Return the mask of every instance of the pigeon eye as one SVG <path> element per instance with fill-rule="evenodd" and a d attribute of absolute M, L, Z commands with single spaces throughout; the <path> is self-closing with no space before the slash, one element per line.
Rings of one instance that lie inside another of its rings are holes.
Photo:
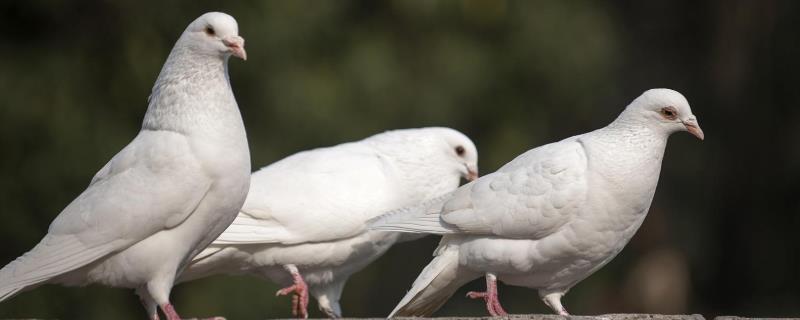
<path fill-rule="evenodd" d="M 204 30 L 206 34 L 210 36 L 214 36 L 215 34 L 215 33 L 214 29 L 210 26 L 206 26 Z"/>
<path fill-rule="evenodd" d="M 460 156 L 463 156 L 465 152 L 465 150 L 463 146 L 457 146 L 455 149 L 456 154 Z"/>
<path fill-rule="evenodd" d="M 662 108 L 660 112 L 663 117 L 669 120 L 675 120 L 677 116 L 677 111 L 672 107 L 664 107 L 666 108 Z"/>

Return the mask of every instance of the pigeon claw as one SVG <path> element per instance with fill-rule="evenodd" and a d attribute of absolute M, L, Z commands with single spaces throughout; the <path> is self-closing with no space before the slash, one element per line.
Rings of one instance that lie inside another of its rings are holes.
<path fill-rule="evenodd" d="M 290 270 L 294 283 L 293 285 L 281 289 L 276 292 L 276 296 L 282 296 L 292 294 L 292 315 L 299 318 L 306 319 L 308 318 L 308 313 L 307 309 L 309 301 L 308 287 L 302 277 L 296 269 L 296 267 L 288 270 Z"/>
<path fill-rule="evenodd" d="M 466 296 L 472 299 L 484 299 L 486 303 L 487 310 L 490 315 L 494 317 L 507 316 L 508 314 L 503 308 L 500 303 L 495 292 L 494 297 L 490 294 L 486 292 L 469 291 Z"/>
<path fill-rule="evenodd" d="M 307 286 L 303 283 L 299 284 L 295 284 L 291 286 L 281 289 L 276 292 L 276 296 L 282 296 L 292 294 L 292 315 L 296 317 L 305 319 L 308 318 L 307 306 L 308 306 L 309 299 Z"/>
<path fill-rule="evenodd" d="M 471 291 L 467 293 L 466 297 L 473 299 L 484 299 L 486 303 L 486 307 L 489 314 L 494 317 L 507 316 L 508 314 L 503 308 L 500 303 L 497 290 L 496 279 L 496 275 L 487 272 L 486 279 L 487 287 L 487 291 L 483 292 Z"/>

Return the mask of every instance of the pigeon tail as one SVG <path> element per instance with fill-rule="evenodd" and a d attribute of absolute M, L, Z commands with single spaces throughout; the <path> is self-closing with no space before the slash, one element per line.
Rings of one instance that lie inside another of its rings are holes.
<path fill-rule="evenodd" d="M 36 247 L 7 265 L 0 270 L 0 302 L 12 297 L 21 291 L 31 289 L 47 282 L 56 277 L 84 266 L 108 254 L 113 247 L 112 242 L 93 248 L 88 248 L 77 238 L 73 236 L 59 236 L 47 235 Z"/>
<path fill-rule="evenodd" d="M 440 219 L 440 212 L 445 202 L 451 198 L 452 192 L 444 195 L 430 200 L 414 206 L 406 207 L 394 210 L 379 216 L 368 221 L 369 229 L 374 230 L 413 233 L 446 234 L 452 234 L 458 231 Z"/>
<path fill-rule="evenodd" d="M 228 249 L 228 247 L 211 244 L 195 256 L 184 269 L 177 278 L 176 283 L 182 283 L 210 276 L 216 273 L 222 266 L 220 265 L 222 261 L 226 261 L 236 250 L 232 249 Z M 225 270 L 233 273 L 235 269 Z"/>
<path fill-rule="evenodd" d="M 424 269 L 414 282 L 411 288 L 388 317 L 424 317 L 429 316 L 437 310 L 463 285 L 481 276 L 480 274 L 460 268 L 458 262 L 458 245 L 447 245 L 447 247 L 438 249 L 436 257 Z"/>

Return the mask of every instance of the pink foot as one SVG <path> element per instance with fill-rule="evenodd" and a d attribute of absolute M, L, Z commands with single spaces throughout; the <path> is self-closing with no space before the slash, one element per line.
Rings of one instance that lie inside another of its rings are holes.
<path fill-rule="evenodd" d="M 507 316 L 508 314 L 502 307 L 499 300 L 498 296 L 496 280 L 496 276 L 488 272 L 486 276 L 487 291 L 483 292 L 479 292 L 471 291 L 467 293 L 467 297 L 474 299 L 478 299 L 481 298 L 485 300 L 486 304 L 487 310 L 491 316 Z"/>
<path fill-rule="evenodd" d="M 175 310 L 173 305 L 170 303 L 164 304 L 166 305 L 161 306 L 161 308 L 167 319 L 168 320 L 181 320 L 180 316 L 179 316 Z"/>
<path fill-rule="evenodd" d="M 177 313 L 174 308 L 174 306 L 169 303 L 161 307 L 168 320 L 182 320 L 180 316 Z M 202 318 L 198 320 L 227 320 L 223 317 L 213 317 L 209 318 Z M 157 312 L 153 319 L 158 319 L 158 317 Z M 189 320 L 197 320 L 199 319 L 193 318 Z"/>
<path fill-rule="evenodd" d="M 308 313 L 307 309 L 309 301 L 308 288 L 305 282 L 296 267 L 292 265 L 288 265 L 286 268 L 291 274 L 294 284 L 288 287 L 281 289 L 276 292 L 276 296 L 281 295 L 287 295 L 291 293 L 294 293 L 292 297 L 292 315 L 304 319 L 308 318 Z"/>

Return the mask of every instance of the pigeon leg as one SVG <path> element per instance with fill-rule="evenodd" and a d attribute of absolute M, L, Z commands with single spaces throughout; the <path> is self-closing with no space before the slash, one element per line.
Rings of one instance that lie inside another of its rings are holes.
<path fill-rule="evenodd" d="M 497 288 L 497 279 L 495 274 L 491 273 L 486 273 L 486 280 L 487 290 L 484 292 L 479 292 L 471 291 L 467 293 L 467 297 L 474 299 L 481 298 L 485 300 L 486 304 L 487 310 L 491 316 L 507 316 L 508 314 L 502 307 L 499 300 Z"/>
<path fill-rule="evenodd" d="M 557 292 L 555 293 L 550 293 L 543 296 L 542 298 L 545 304 L 548 306 L 556 313 L 563 316 L 569 316 L 569 314 L 566 310 L 561 303 L 561 299 L 564 293 Z"/>
<path fill-rule="evenodd" d="M 310 288 L 310 294 L 316 298 L 320 310 L 326 314 L 330 318 L 334 319 L 342 317 L 342 310 L 339 302 L 347 277 L 339 277 L 333 281 L 333 282 L 323 286 L 317 286 L 313 288 Z"/>
<path fill-rule="evenodd" d="M 303 279 L 296 266 L 292 264 L 283 266 L 291 274 L 293 281 L 293 285 L 279 290 L 275 295 L 287 295 L 291 293 L 295 293 L 292 297 L 292 312 L 293 316 L 305 319 L 308 318 L 308 313 L 307 308 L 309 300 L 308 287 Z"/>
<path fill-rule="evenodd" d="M 137 296 L 138 294 L 140 298 L 140 301 L 146 310 L 149 320 L 160 320 L 157 309 L 158 305 L 149 294 L 146 287 L 140 287 L 136 289 Z"/>
<path fill-rule="evenodd" d="M 167 303 L 167 304 L 161 306 L 162 311 L 165 315 L 167 319 L 168 320 L 181 320 L 181 318 L 177 313 L 174 307 L 171 303 Z"/>
<path fill-rule="evenodd" d="M 182 320 L 175 310 L 173 305 L 170 303 L 168 303 L 161 307 L 162 309 L 167 318 L 167 320 Z M 205 318 L 199 319 L 195 318 L 187 319 L 188 320 L 225 320 L 225 318 L 223 317 L 213 317 L 211 318 Z M 156 314 L 156 318 L 157 320 L 157 316 Z"/>

